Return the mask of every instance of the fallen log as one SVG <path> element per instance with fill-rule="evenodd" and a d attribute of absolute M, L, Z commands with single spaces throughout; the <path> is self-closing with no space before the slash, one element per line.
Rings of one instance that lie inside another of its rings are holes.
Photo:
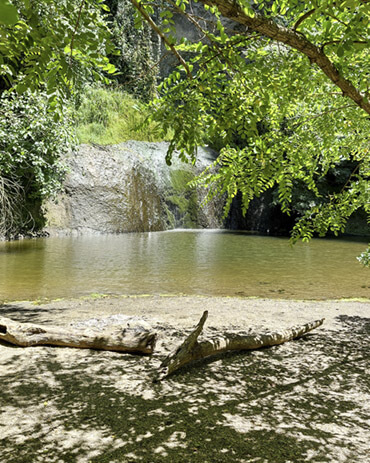
<path fill-rule="evenodd" d="M 272 333 L 243 335 L 234 333 L 226 333 L 210 337 L 204 341 L 198 342 L 198 338 L 202 331 L 205 322 L 209 314 L 205 310 L 198 324 L 192 332 L 178 348 L 167 356 L 160 366 L 154 381 L 159 381 L 163 379 L 189 363 L 222 353 L 230 351 L 236 351 L 251 350 L 278 345 L 300 337 L 312 330 L 322 325 L 325 319 L 318 320 L 313 322 Z"/>
<path fill-rule="evenodd" d="M 157 336 L 156 332 L 145 327 L 141 328 L 137 326 L 133 328 L 121 326 L 106 327 L 102 330 L 89 328 L 85 329 L 75 329 L 71 327 L 44 326 L 27 323 L 21 323 L 4 317 L 0 317 L 0 340 L 19 346 L 23 347 L 47 345 L 115 351 L 134 353 L 152 354 L 154 349 Z"/>

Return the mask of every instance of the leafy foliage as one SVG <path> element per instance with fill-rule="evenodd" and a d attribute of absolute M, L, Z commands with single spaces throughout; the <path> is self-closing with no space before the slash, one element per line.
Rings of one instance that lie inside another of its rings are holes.
<path fill-rule="evenodd" d="M 119 90 L 91 87 L 84 90 L 79 107 L 76 113 L 77 129 L 77 137 L 80 143 L 114 144 L 132 140 L 161 141 L 168 138 L 169 134 L 160 135 L 157 123 L 146 124 L 145 122 L 150 114 L 146 106 L 142 103 L 131 96 Z"/>
<path fill-rule="evenodd" d="M 370 2 L 312 0 L 308 2 L 281 0 L 273 2 L 241 0 L 236 4 L 228 0 L 206 0 L 207 22 L 202 22 L 187 9 L 188 1 L 166 2 L 169 15 L 174 8 L 182 12 L 204 32 L 204 40 L 196 44 L 184 39 L 176 43 L 176 52 L 192 54 L 186 65 L 181 64 L 161 86 L 161 95 L 153 104 L 155 118 L 164 122 L 164 127 L 173 127 L 174 135 L 168 155 L 169 163 L 174 149 L 179 149 L 181 157 L 196 161 L 196 146 L 209 142 L 222 150 L 214 168 L 210 168 L 198 179 L 198 183 L 209 187 L 209 196 L 227 193 L 226 213 L 238 191 L 242 194 L 244 212 L 252 198 L 271 188 L 277 188 L 282 209 L 290 214 L 294 184 L 300 183 L 311 193 L 313 199 L 293 229 L 292 239 L 309 240 L 314 234 L 341 233 L 349 217 L 358 209 L 364 209 L 370 216 L 370 161 L 368 135 L 370 127 L 368 93 L 370 62 L 367 45 L 369 40 Z M 330 169 L 338 168 L 344 161 L 355 165 L 341 191 L 324 195 L 318 186 Z M 222 14 L 232 20 L 249 26 L 227 30 Z M 175 44 L 175 34 L 170 38 Z"/>
<path fill-rule="evenodd" d="M 18 14 L 16 8 L 8 1 L 10 0 L 0 0 L 0 9 L 1 15 L 0 20 L 0 24 L 10 25 L 14 25 L 18 20 Z"/>
<path fill-rule="evenodd" d="M 370 267 L 370 247 L 368 247 L 358 258 L 359 262 L 366 267 Z"/>
<path fill-rule="evenodd" d="M 9 4 L 16 8 L 18 19 L 15 24 L 0 24 L 0 88 L 15 88 L 19 95 L 28 90 L 35 91 L 41 87 L 46 91 L 50 104 L 55 106 L 57 102 L 66 97 L 77 79 L 86 78 L 103 78 L 105 73 L 115 73 L 115 68 L 109 62 L 105 55 L 114 50 L 109 40 L 110 34 L 104 19 L 104 12 L 108 9 L 102 0 L 61 0 L 57 2 L 50 0 L 10 0 Z M 4 5 L 0 4 L 0 10 L 2 13 Z"/>
<path fill-rule="evenodd" d="M 36 204 L 56 191 L 59 187 L 63 178 L 65 171 L 61 158 L 72 146 L 72 125 L 68 113 L 65 114 L 63 119 L 55 119 L 52 112 L 48 111 L 47 96 L 43 94 L 36 95 L 26 91 L 21 97 L 12 92 L 3 92 L 0 98 L 0 202 L 0 215 L 2 219 L 0 226 L 0 235 L 10 236 L 15 234 L 28 224 L 29 220 L 33 223 L 35 218 L 30 216 L 27 211 L 30 207 L 28 201 Z"/>
<path fill-rule="evenodd" d="M 148 25 L 144 25 L 140 28 L 135 27 L 134 13 L 135 9 L 129 0 L 110 0 L 106 2 L 110 9 L 110 14 L 111 22 L 109 26 L 111 33 L 111 39 L 119 53 L 109 57 L 119 72 L 113 77 L 116 82 L 121 85 L 123 90 L 144 101 L 149 101 L 156 93 L 157 80 L 159 69 L 161 46 L 160 40 Z"/>
<path fill-rule="evenodd" d="M 110 34 L 105 19 L 107 7 L 102 0 L 61 0 L 57 2 L 50 0 L 0 0 L 0 217 L 0 235 L 13 236 L 34 226 L 42 200 L 55 192 L 60 185 L 64 172 L 61 159 L 73 143 L 73 131 L 68 108 L 68 99 L 77 88 L 92 79 L 106 79 L 105 75 L 116 72 L 105 55 L 112 52 L 114 46 L 109 42 Z"/>

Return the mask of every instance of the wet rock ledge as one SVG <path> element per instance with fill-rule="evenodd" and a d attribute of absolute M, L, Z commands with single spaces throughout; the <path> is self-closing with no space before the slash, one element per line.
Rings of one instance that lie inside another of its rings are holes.
<path fill-rule="evenodd" d="M 52 235 L 65 234 L 141 232 L 166 230 L 173 228 L 222 228 L 222 201 L 213 201 L 204 208 L 200 207 L 206 193 L 202 189 L 190 188 L 187 184 L 216 158 L 216 153 L 207 148 L 199 149 L 198 158 L 196 166 L 184 163 L 175 157 L 172 166 L 167 166 L 165 160 L 168 144 L 131 141 L 122 144 L 109 146 L 91 145 L 81 145 L 78 150 L 70 155 L 67 160 L 69 172 L 64 185 L 64 189 L 55 200 L 45 205 L 47 225 L 45 230 Z"/>

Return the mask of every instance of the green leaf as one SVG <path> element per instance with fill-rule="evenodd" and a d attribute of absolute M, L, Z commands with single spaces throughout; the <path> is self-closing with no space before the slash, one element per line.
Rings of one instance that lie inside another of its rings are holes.
<path fill-rule="evenodd" d="M 18 20 L 19 19 L 17 9 L 16 7 L 10 4 L 8 0 L 0 0 L 0 24 L 4 24 L 10 26 L 15 25 Z"/>
<path fill-rule="evenodd" d="M 17 93 L 22 94 L 26 92 L 28 88 L 26 84 L 22 83 L 21 83 L 16 86 Z"/>

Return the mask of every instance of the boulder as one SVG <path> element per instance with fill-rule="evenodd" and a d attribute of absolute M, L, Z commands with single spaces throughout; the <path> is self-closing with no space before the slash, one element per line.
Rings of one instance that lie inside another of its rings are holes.
<path fill-rule="evenodd" d="M 188 183 L 217 157 L 217 153 L 207 148 L 199 149 L 197 162 L 195 166 L 181 162 L 178 158 L 174 158 L 172 166 L 167 166 L 165 160 L 168 144 L 164 142 L 158 143 L 132 141 L 110 146 L 90 145 L 82 145 L 67 158 L 69 173 L 65 181 L 63 190 L 54 201 L 50 201 L 45 205 L 46 229 L 51 235 L 60 234 L 110 233 L 158 231 L 176 228 L 222 228 L 223 201 L 219 200 L 212 201 L 202 209 L 201 205 L 206 193 L 203 189 L 189 188 Z"/>

